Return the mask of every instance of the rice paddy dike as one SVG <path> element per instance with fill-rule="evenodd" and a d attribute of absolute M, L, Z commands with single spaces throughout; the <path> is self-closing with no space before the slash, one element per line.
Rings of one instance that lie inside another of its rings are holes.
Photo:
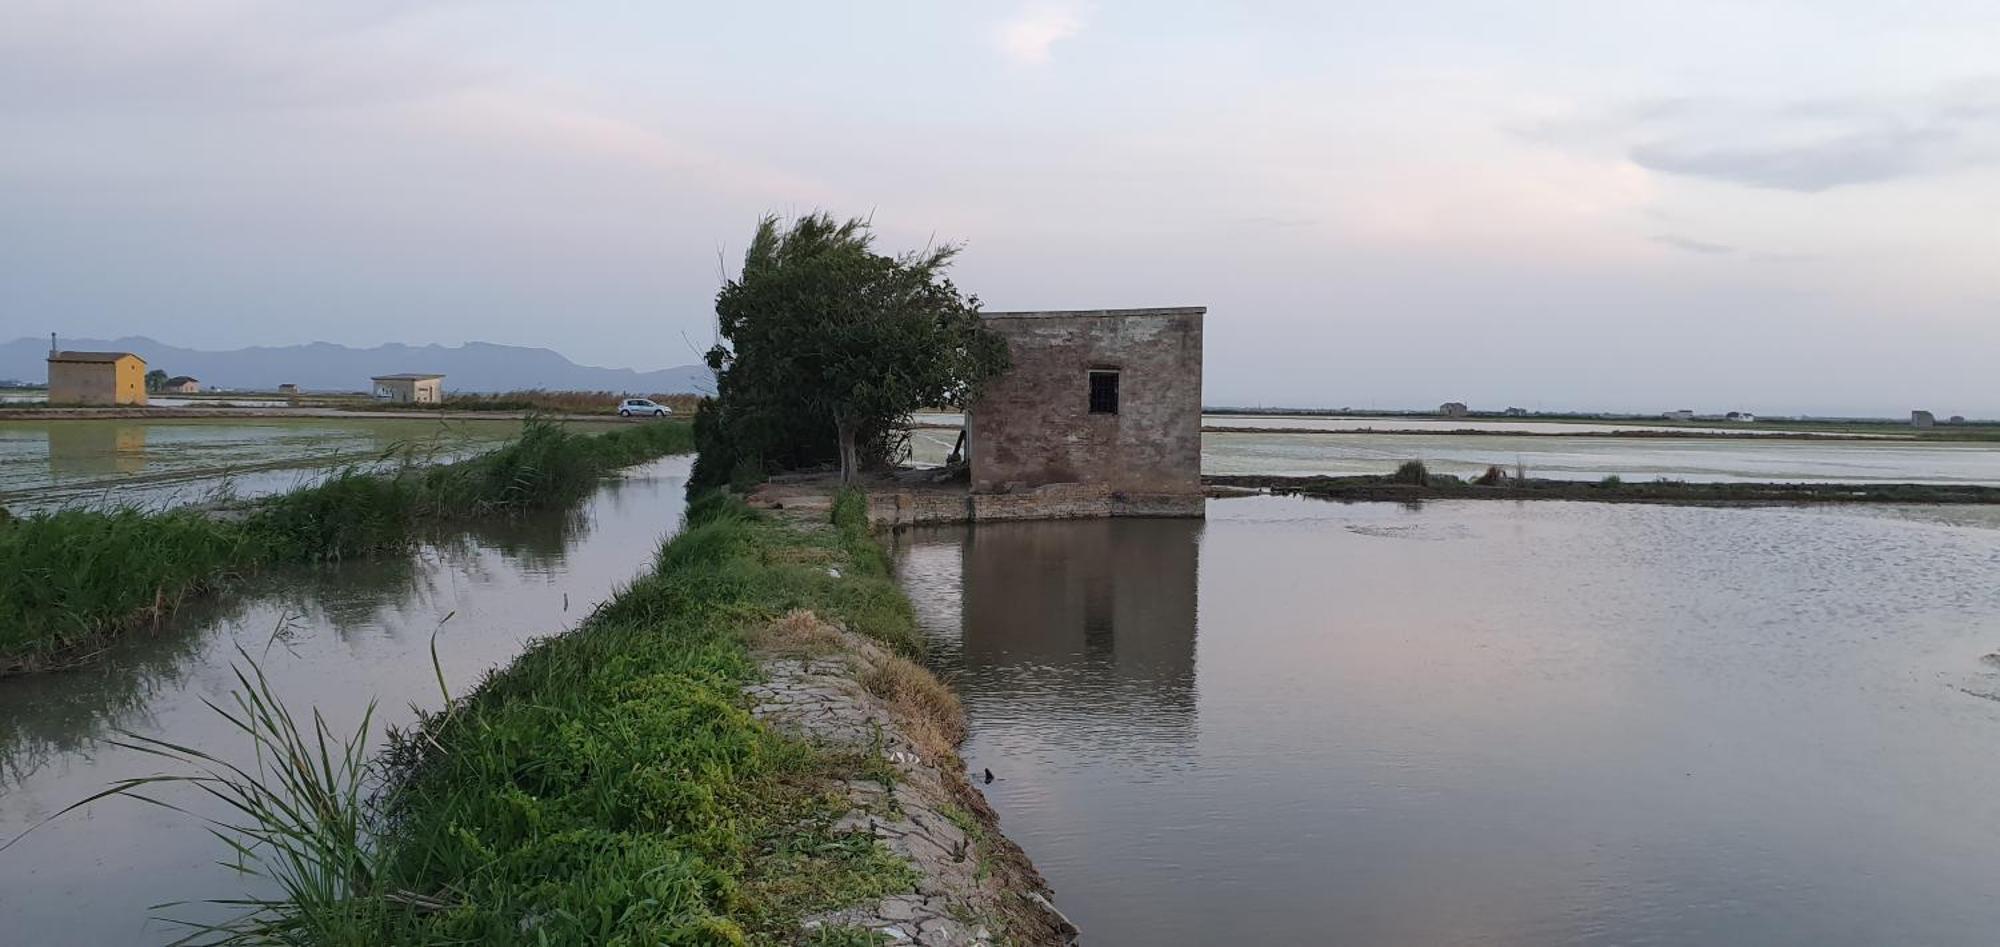
<path fill-rule="evenodd" d="M 683 421 L 635 425 L 596 435 L 581 435 L 553 421 L 529 420 L 518 437 L 490 453 L 443 465 L 405 465 L 389 471 L 347 469 L 314 486 L 238 505 L 149 511 L 138 509 L 68 509 L 0 519 L 0 573 L 10 577 L 0 588 L 0 675 L 62 668 L 89 660 L 110 637 L 156 626 L 182 602 L 238 575 L 276 564 L 347 559 L 402 551 L 426 528 L 468 518 L 502 515 L 563 504 L 579 498 L 606 472 L 653 457 L 692 449 L 691 427 Z"/>
<path fill-rule="evenodd" d="M 1891 504 L 2000 504 L 2000 487 L 1978 484 L 1689 482 L 1671 479 L 1625 480 L 1616 476 L 1594 481 L 1518 478 L 1496 471 L 1471 479 L 1427 472 L 1420 463 L 1412 462 L 1387 475 L 1327 476 L 1206 475 L 1202 479 L 1213 495 L 1232 496 L 1251 490 L 1348 502 L 1465 499 L 1506 500 L 1551 500 L 1723 506 L 1864 503 Z"/>
<path fill-rule="evenodd" d="M 662 548 L 653 569 L 571 631 L 542 640 L 463 699 L 424 719 L 366 774 L 346 765 L 323 798 L 344 800 L 297 821 L 276 810 L 259 819 L 280 832 L 287 857 L 268 860 L 288 896 L 270 901 L 237 931 L 302 943 L 673 944 L 876 944 L 889 928 L 916 944 L 1064 944 L 1071 934 L 1024 855 L 1003 837 L 954 750 L 964 728 L 956 697 L 912 660 L 923 654 L 913 615 L 853 493 L 818 521 L 754 512 L 737 499 L 713 493 L 690 504 L 684 530 Z M 338 789 L 381 779 L 383 819 L 355 817 L 356 794 Z"/>

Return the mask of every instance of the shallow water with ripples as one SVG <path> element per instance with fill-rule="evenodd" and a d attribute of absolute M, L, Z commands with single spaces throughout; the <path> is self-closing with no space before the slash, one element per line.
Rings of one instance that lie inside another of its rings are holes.
<path fill-rule="evenodd" d="M 897 571 L 969 713 L 968 765 L 997 775 L 985 791 L 1093 944 L 1992 944 L 2000 917 L 2000 664 L 1982 658 L 2000 650 L 2000 514 L 1989 508 L 1716 509 L 1564 503 L 1437 502 L 1414 507 L 1261 497 L 1210 501 L 1208 519 L 995 524 L 909 532 L 898 539 Z"/>

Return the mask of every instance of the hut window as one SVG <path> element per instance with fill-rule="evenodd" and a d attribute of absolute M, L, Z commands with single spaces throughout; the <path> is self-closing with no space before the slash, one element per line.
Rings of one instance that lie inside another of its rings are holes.
<path fill-rule="evenodd" d="M 1119 372 L 1112 370 L 1091 370 L 1089 374 L 1089 412 L 1093 414 L 1119 414 Z"/>

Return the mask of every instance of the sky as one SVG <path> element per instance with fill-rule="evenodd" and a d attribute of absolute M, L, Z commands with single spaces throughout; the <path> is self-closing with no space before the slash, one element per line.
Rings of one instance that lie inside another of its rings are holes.
<path fill-rule="evenodd" d="M 1370 3 L 541 3 L 0 0 L 0 336 L 146 337 L 205 349 L 324 340 L 349 344 L 487 341 L 551 347 L 583 363 L 649 369 L 694 362 L 713 337 L 713 297 L 762 213 L 868 216 L 885 251 L 962 242 L 954 280 L 993 310 L 1205 305 L 1206 404 L 1416 408 L 1456 399 L 1480 408 L 2000 414 L 2000 21 L 1986 2 L 1416 0 Z"/>

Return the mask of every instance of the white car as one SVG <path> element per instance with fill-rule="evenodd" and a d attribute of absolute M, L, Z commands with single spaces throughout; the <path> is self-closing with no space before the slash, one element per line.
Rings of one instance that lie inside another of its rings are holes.
<path fill-rule="evenodd" d="M 665 417 L 674 413 L 670 407 L 658 404 L 650 400 L 640 398 L 622 400 L 617 409 L 617 413 L 622 417 L 646 416 L 659 417 Z"/>

